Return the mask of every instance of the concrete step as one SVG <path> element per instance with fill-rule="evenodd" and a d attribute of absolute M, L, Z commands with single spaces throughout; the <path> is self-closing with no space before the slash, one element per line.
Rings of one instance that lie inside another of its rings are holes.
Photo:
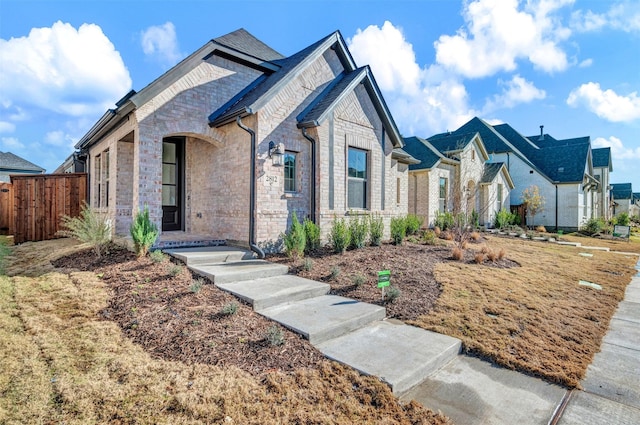
<path fill-rule="evenodd" d="M 340 337 L 318 344 L 317 348 L 327 357 L 350 366 L 364 374 L 377 376 L 389 384 L 396 395 L 402 394 L 422 381 L 456 357 L 461 350 L 461 340 L 393 321 L 380 321 Z"/>
<path fill-rule="evenodd" d="M 262 310 L 259 313 L 303 335 L 313 344 L 319 344 L 328 340 L 339 337 L 385 317 L 386 313 L 385 308 L 334 295 L 325 295 L 287 304 L 282 304 Z"/>
<path fill-rule="evenodd" d="M 209 247 L 199 247 L 172 249 L 162 251 L 184 262 L 187 266 L 209 264 L 216 264 L 220 263 L 240 261 L 254 258 L 254 254 L 250 251 L 240 248 L 228 246 L 213 246 Z"/>
<path fill-rule="evenodd" d="M 326 295 L 330 289 L 330 285 L 292 275 L 281 275 L 283 276 L 270 277 L 245 281 L 228 283 L 217 283 L 216 286 L 252 304 L 253 308 L 258 312 L 276 305 L 289 303 L 319 296 Z"/>
<path fill-rule="evenodd" d="M 190 265 L 189 268 L 196 273 L 208 278 L 215 284 L 220 284 L 258 279 L 284 275 L 288 273 L 288 266 L 274 263 L 263 260 L 254 259 L 250 260 L 234 261 L 215 264 Z"/>

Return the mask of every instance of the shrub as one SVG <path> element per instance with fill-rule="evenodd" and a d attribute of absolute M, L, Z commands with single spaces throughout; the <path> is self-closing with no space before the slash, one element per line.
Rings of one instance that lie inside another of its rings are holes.
<path fill-rule="evenodd" d="M 221 310 L 221 313 L 225 315 L 233 315 L 237 313 L 239 306 L 237 302 L 234 301 L 229 303 L 225 304 Z"/>
<path fill-rule="evenodd" d="M 169 274 L 173 277 L 177 276 L 178 275 L 182 272 L 182 266 L 177 264 L 172 266 L 171 267 L 169 270 Z"/>
<path fill-rule="evenodd" d="M 311 271 L 313 267 L 313 261 L 309 258 L 305 258 L 305 260 L 303 266 L 304 270 L 307 271 Z"/>
<path fill-rule="evenodd" d="M 502 229 L 509 225 L 510 214 L 506 209 L 502 208 L 496 215 L 494 219 L 494 226 L 499 229 Z"/>
<path fill-rule="evenodd" d="M 134 245 L 134 249 L 138 257 L 144 257 L 155 242 L 159 234 L 157 226 L 150 220 L 148 207 L 145 205 L 143 211 L 137 213 L 130 227 L 130 232 Z"/>
<path fill-rule="evenodd" d="M 471 225 L 475 228 L 479 227 L 479 214 L 474 208 L 471 213 L 470 221 L 470 225 Z"/>
<path fill-rule="evenodd" d="M 100 214 L 84 202 L 78 217 L 72 217 L 65 215 L 61 217 L 62 225 L 67 229 L 60 230 L 58 234 L 64 236 L 73 238 L 90 245 L 98 257 L 101 257 L 102 248 L 111 240 L 111 220 L 104 215 Z"/>
<path fill-rule="evenodd" d="M 340 219 L 334 218 L 330 235 L 330 237 L 334 252 L 342 254 L 347 248 L 350 244 L 350 233 L 348 227 L 343 218 Z"/>
<path fill-rule="evenodd" d="M 590 236 L 601 232 L 605 225 L 604 221 L 600 218 L 590 218 L 587 222 L 580 230 L 582 234 L 583 233 Z"/>
<path fill-rule="evenodd" d="M 340 267 L 338 266 L 332 266 L 331 269 L 329 278 L 331 279 L 329 280 L 334 280 L 340 275 L 341 271 Z"/>
<path fill-rule="evenodd" d="M 616 216 L 617 222 L 618 225 L 625 226 L 629 226 L 631 221 L 628 213 L 626 212 L 621 212 Z"/>
<path fill-rule="evenodd" d="M 406 235 L 406 219 L 398 217 L 391 218 L 391 236 L 392 242 L 396 245 L 401 245 Z"/>
<path fill-rule="evenodd" d="M 417 234 L 423 223 L 424 219 L 423 218 L 413 214 L 408 214 L 405 219 L 406 223 L 406 235 L 413 235 Z"/>
<path fill-rule="evenodd" d="M 283 235 L 283 239 L 285 247 L 285 252 L 287 256 L 295 260 L 304 257 L 306 242 L 306 235 L 304 226 L 298 220 L 295 210 L 292 214 L 292 223 L 290 229 Z"/>
<path fill-rule="evenodd" d="M 497 259 L 500 260 L 501 260 L 505 257 L 506 253 L 504 249 L 502 248 L 501 248 L 497 255 Z"/>
<path fill-rule="evenodd" d="M 279 326 L 274 324 L 268 328 L 266 336 L 266 340 L 268 341 L 271 346 L 279 346 L 284 344 L 285 340 L 284 332 Z"/>
<path fill-rule="evenodd" d="M 193 281 L 189 288 L 191 292 L 195 294 L 199 293 L 203 286 L 203 280 L 199 278 L 200 279 L 193 280 Z M 174 276 L 178 274 L 179 274 L 180 269 L 179 271 Z"/>
<path fill-rule="evenodd" d="M 376 214 L 376 216 L 369 216 L 368 220 L 369 226 L 369 231 L 370 245 L 375 246 L 380 246 L 382 242 L 382 239 L 384 231 L 384 223 L 382 217 Z"/>
<path fill-rule="evenodd" d="M 309 219 L 305 218 L 303 225 L 304 227 L 304 232 L 306 236 L 306 240 L 305 251 L 307 253 L 315 251 L 320 248 L 320 230 L 319 226 Z"/>
<path fill-rule="evenodd" d="M 461 261 L 463 259 L 464 255 L 464 253 L 462 249 L 458 247 L 454 247 L 452 250 L 452 258 L 457 261 Z"/>
<path fill-rule="evenodd" d="M 390 303 L 393 302 L 401 296 L 401 290 L 398 288 L 394 286 L 390 286 L 386 289 L 385 296 L 385 300 Z"/>
<path fill-rule="evenodd" d="M 437 212 L 435 221 L 434 222 L 434 226 L 440 228 L 442 231 L 447 230 L 453 227 L 455 222 L 455 217 L 452 213 L 448 212 L 441 213 Z"/>
<path fill-rule="evenodd" d="M 8 241 L 5 236 L 0 236 L 0 275 L 4 275 L 5 273 L 5 257 L 10 254 L 11 250 L 8 246 Z"/>
<path fill-rule="evenodd" d="M 446 239 L 444 240 L 450 241 L 454 239 L 453 235 L 451 231 L 448 230 L 441 233 L 441 238 Z"/>
<path fill-rule="evenodd" d="M 360 273 L 356 273 L 358 274 L 353 275 L 351 281 L 352 279 L 352 282 L 357 288 L 366 282 L 366 277 Z"/>
<path fill-rule="evenodd" d="M 497 254 L 492 250 L 488 250 L 486 254 L 488 260 L 495 262 L 497 258 Z"/>
<path fill-rule="evenodd" d="M 364 248 L 367 237 L 368 231 L 368 224 L 364 216 L 362 219 L 358 216 L 354 216 L 356 217 L 351 218 L 349 225 L 350 243 L 350 247 L 356 249 Z"/>
<path fill-rule="evenodd" d="M 474 262 L 477 264 L 482 264 L 484 261 L 484 254 L 480 252 L 476 253 L 475 252 L 474 258 Z"/>
<path fill-rule="evenodd" d="M 166 257 L 164 253 L 160 250 L 155 250 L 150 253 L 150 259 L 155 263 L 159 263 L 163 262 Z"/>
<path fill-rule="evenodd" d="M 470 234 L 470 237 L 472 240 L 477 242 L 480 238 L 480 234 L 476 231 L 475 231 Z"/>
<path fill-rule="evenodd" d="M 546 233 L 546 230 L 545 226 L 540 225 L 536 227 L 536 231 L 540 233 Z"/>
<path fill-rule="evenodd" d="M 427 229 L 423 232 L 422 237 L 422 239 L 425 244 L 430 245 L 435 245 L 436 243 L 436 235 L 435 231 L 434 231 Z"/>

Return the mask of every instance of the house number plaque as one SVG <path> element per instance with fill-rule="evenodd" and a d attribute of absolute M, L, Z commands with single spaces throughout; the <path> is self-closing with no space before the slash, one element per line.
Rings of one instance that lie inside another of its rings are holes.
<path fill-rule="evenodd" d="M 266 176 L 265 179 L 265 186 L 273 186 L 273 185 L 278 183 L 278 176 Z"/>

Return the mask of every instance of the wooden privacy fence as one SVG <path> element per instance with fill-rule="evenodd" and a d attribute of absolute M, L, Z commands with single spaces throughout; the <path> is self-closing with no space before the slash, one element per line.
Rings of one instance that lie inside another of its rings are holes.
<path fill-rule="evenodd" d="M 11 183 L 0 183 L 0 235 L 9 235 L 13 233 L 14 211 L 13 192 Z"/>
<path fill-rule="evenodd" d="M 79 215 L 83 203 L 87 198 L 87 175 L 83 173 L 72 173 L 70 174 L 30 175 L 22 176 L 11 176 L 14 207 L 14 223 L 13 227 L 14 243 L 22 243 L 28 241 L 40 241 L 59 237 L 55 234 L 60 230 L 60 220 L 63 214 L 74 217 Z"/>

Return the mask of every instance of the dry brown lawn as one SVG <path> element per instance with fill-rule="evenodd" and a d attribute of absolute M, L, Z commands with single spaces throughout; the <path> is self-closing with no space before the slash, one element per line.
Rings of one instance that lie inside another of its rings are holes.
<path fill-rule="evenodd" d="M 574 233 L 576 234 L 564 235 L 560 239 L 572 242 L 578 242 L 585 246 L 607 247 L 614 251 L 640 253 L 640 241 L 633 235 L 629 240 L 600 238 L 595 238 L 582 235 L 578 233 Z"/>
<path fill-rule="evenodd" d="M 444 417 L 434 414 L 415 403 L 401 405 L 386 385 L 371 377 L 363 377 L 352 370 L 324 360 L 315 370 L 302 368 L 288 373 L 266 373 L 259 379 L 233 366 L 221 367 L 208 364 L 192 364 L 155 358 L 125 336 L 117 323 L 103 319 L 98 313 L 106 308 L 112 294 L 107 283 L 92 272 L 52 273 L 49 261 L 63 254 L 72 252 L 74 244 L 64 240 L 22 245 L 16 249 L 7 266 L 13 278 L 0 275 L 0 423 L 14 424 L 31 423 L 56 423 L 79 424 L 91 423 L 192 424 L 204 423 L 267 424 L 300 423 L 309 424 L 334 423 L 409 424 L 450 423 Z"/>
<path fill-rule="evenodd" d="M 508 258 L 519 263 L 521 267 L 497 269 L 457 262 L 437 263 L 435 270 L 435 278 L 442 286 L 442 293 L 433 310 L 413 322 L 417 326 L 460 338 L 466 351 L 508 367 L 523 371 L 569 387 L 576 387 L 600 346 L 602 338 L 633 274 L 637 256 L 586 250 L 541 242 L 524 241 L 510 238 L 489 237 L 486 244 L 493 249 L 504 249 Z M 577 284 L 581 279 L 602 285 L 602 291 Z M 630 251 L 627 242 L 619 242 L 615 245 L 618 250 Z M 580 256 L 586 252 L 593 257 Z"/>

